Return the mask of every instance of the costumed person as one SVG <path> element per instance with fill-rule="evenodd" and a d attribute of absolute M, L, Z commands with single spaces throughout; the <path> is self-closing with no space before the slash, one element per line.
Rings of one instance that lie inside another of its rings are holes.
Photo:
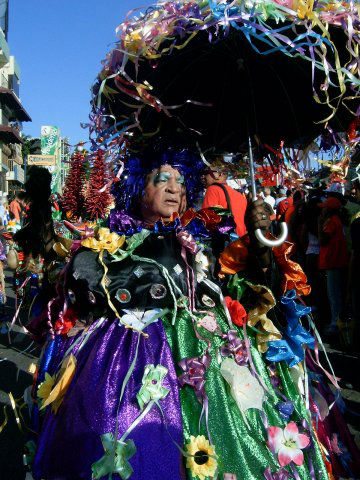
<path fill-rule="evenodd" d="M 317 434 L 324 404 L 316 392 L 317 375 L 309 379 L 304 355 L 316 345 L 307 327 L 311 309 L 299 300 L 311 290 L 300 267 L 289 259 L 292 246 L 286 242 L 271 249 L 257 240 L 258 228 L 265 232 L 271 223 L 262 201 L 248 206 L 245 216 L 247 236 L 229 244 L 219 256 L 221 286 L 217 279 L 211 248 L 212 237 L 231 232 L 236 227 L 227 209 L 215 207 L 194 211 L 204 173 L 202 147 L 209 140 L 218 152 L 219 138 L 239 146 L 239 137 L 252 122 L 242 113 L 236 126 L 230 114 L 216 122 L 206 108 L 210 102 L 193 100 L 194 78 L 185 78 L 176 94 L 185 94 L 180 103 L 169 87 L 168 62 L 173 62 L 177 72 L 184 73 L 180 63 L 184 54 L 186 67 L 210 68 L 223 79 L 224 71 L 202 54 L 215 45 L 221 45 L 215 61 L 225 60 L 229 79 L 244 71 L 252 86 L 258 75 L 248 76 L 247 61 L 221 50 L 222 41 L 232 28 L 236 40 L 239 27 L 248 30 L 249 19 L 262 29 L 271 48 L 283 48 L 298 57 L 304 50 L 304 37 L 289 41 L 268 25 L 265 20 L 290 19 L 289 29 L 296 28 L 290 8 L 267 2 L 233 3 L 205 2 L 161 2 L 136 19 L 121 24 L 119 45 L 109 54 L 96 83 L 89 129 L 97 148 L 108 148 L 107 156 L 119 168 L 113 190 L 117 205 L 109 219 L 109 229 L 101 228 L 68 249 L 66 265 L 59 278 L 55 295 L 48 304 L 44 315 L 34 319 L 26 328 L 45 342 L 33 392 L 32 439 L 28 446 L 28 457 L 33 453 L 32 472 L 35 480 L 109 479 L 114 478 L 141 480 L 178 479 L 332 479 L 331 444 L 325 449 Z M 216 106 L 232 107 L 242 93 L 238 112 L 252 111 L 251 88 L 245 87 L 229 101 L 220 100 Z M 210 128 L 189 146 L 194 125 L 181 129 L 199 110 L 206 111 L 202 119 Z M 300 26 L 308 29 L 307 43 L 313 48 L 310 12 L 300 5 Z M 286 117 L 283 109 L 264 108 L 271 117 L 264 122 L 273 129 Z M 211 127 L 225 124 L 229 120 L 232 128 L 217 137 Z M 298 82 L 295 89 L 304 115 L 308 113 Z M 283 96 L 272 91 L 260 101 L 274 98 L 278 108 Z M 190 63 L 184 52 L 189 51 L 205 61 Z M 180 116 L 181 107 L 201 107 L 187 110 L 189 117 Z M 288 120 L 282 127 L 287 135 L 294 122 Z M 278 278 L 276 282 L 271 267 L 276 261 Z M 302 122 L 313 133 L 319 127 Z M 247 37 L 242 45 L 252 51 Z M 356 460 L 345 458 L 352 469 Z M 221 152 L 234 151 L 223 144 Z M 171 94 L 161 101 L 162 92 Z M 235 91 L 225 87 L 223 93 Z"/>
<path fill-rule="evenodd" d="M 110 216 L 111 232 L 100 228 L 96 237 L 86 239 L 67 267 L 61 293 L 50 310 L 53 339 L 48 341 L 40 365 L 37 405 L 43 418 L 34 461 L 33 474 L 35 479 L 105 478 L 117 472 L 121 478 L 147 479 L 172 478 L 213 478 L 217 473 L 223 478 L 262 478 L 268 469 L 276 471 L 287 465 L 302 478 L 311 478 L 311 467 L 319 473 L 318 478 L 327 476 L 321 452 L 306 409 L 285 365 L 267 365 L 262 352 L 268 340 L 281 338 L 280 332 L 266 315 L 275 302 L 269 289 L 256 285 L 241 285 L 246 292 L 251 326 L 266 318 L 262 347 L 258 350 L 255 330 L 246 329 L 246 309 L 235 299 L 223 299 L 221 291 L 206 268 L 206 239 L 230 225 L 227 218 L 210 209 L 183 212 L 186 205 L 191 207 L 201 189 L 202 160 L 187 149 L 168 148 L 154 150 L 127 160 L 123 179 L 115 185 L 116 209 Z M 301 309 L 290 296 L 286 301 L 289 308 Z M 259 224 L 249 222 L 248 229 L 254 230 Z"/>
<path fill-rule="evenodd" d="M 14 271 L 13 280 L 14 288 L 17 298 L 23 307 L 33 305 L 33 312 L 40 312 L 47 303 L 53 296 L 55 291 L 49 275 L 50 268 L 54 272 L 59 266 L 58 258 L 53 248 L 56 238 L 52 222 L 50 198 L 51 192 L 51 173 L 44 167 L 33 166 L 29 168 L 24 192 L 22 192 L 22 199 L 26 205 L 26 214 L 23 227 L 15 232 L 11 239 L 11 244 L 8 254 L 8 265 Z"/>

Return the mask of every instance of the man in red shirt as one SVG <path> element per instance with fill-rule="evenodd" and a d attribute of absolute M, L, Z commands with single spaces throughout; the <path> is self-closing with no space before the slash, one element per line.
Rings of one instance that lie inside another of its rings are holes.
<path fill-rule="evenodd" d="M 292 192 L 289 188 L 286 193 L 286 198 L 280 202 L 277 206 L 277 220 L 280 221 L 286 221 L 285 219 L 285 215 L 287 211 L 290 207 L 293 207 L 293 201 Z"/>
<path fill-rule="evenodd" d="M 209 168 L 206 172 L 204 177 L 205 181 L 205 185 L 207 188 L 202 208 L 207 208 L 217 206 L 229 209 L 232 213 L 236 226 L 236 232 L 239 237 L 242 237 L 246 232 L 245 222 L 244 218 L 247 205 L 247 201 L 245 195 L 237 191 L 226 184 L 227 174 L 225 170 L 217 165 Z"/>
<path fill-rule="evenodd" d="M 16 195 L 9 205 L 9 211 L 13 214 L 15 219 L 17 223 L 20 223 L 20 220 L 21 206 L 17 195 Z"/>
<path fill-rule="evenodd" d="M 319 219 L 319 240 L 320 244 L 319 269 L 326 270 L 327 280 L 327 289 L 331 312 L 331 321 L 326 330 L 327 333 L 336 333 L 337 329 L 337 320 L 342 311 L 344 304 L 344 295 L 345 291 L 347 270 L 349 259 L 343 225 L 339 214 L 342 205 L 340 200 L 333 197 L 328 197 L 324 202 L 319 205 L 322 209 L 322 213 Z"/>

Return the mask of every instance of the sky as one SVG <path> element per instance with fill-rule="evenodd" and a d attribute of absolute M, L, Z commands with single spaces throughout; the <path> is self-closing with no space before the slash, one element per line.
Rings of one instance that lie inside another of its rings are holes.
<path fill-rule="evenodd" d="M 8 42 L 11 56 L 13 54 L 21 70 L 20 96 L 22 104 L 32 119 L 32 122 L 23 122 L 23 133 L 35 137 L 39 137 L 42 124 L 60 127 L 62 136 L 69 137 L 70 144 L 75 144 L 82 140 L 88 140 L 88 132 L 80 127 L 80 122 L 87 122 L 90 109 L 90 88 L 102 67 L 101 62 L 116 40 L 115 29 L 123 21 L 130 10 L 136 7 L 146 7 L 154 2 L 147 0 L 84 0 L 10 0 Z"/>

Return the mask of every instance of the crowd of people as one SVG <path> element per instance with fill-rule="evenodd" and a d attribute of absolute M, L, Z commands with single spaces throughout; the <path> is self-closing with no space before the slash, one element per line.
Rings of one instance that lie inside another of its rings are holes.
<path fill-rule="evenodd" d="M 287 188 L 281 185 L 276 187 L 258 187 L 258 196 L 271 208 L 272 230 L 277 233 L 279 222 L 286 222 L 288 229 L 288 241 L 294 244 L 292 259 L 300 264 L 306 274 L 312 290 L 306 301 L 311 306 L 319 328 L 325 339 L 335 346 L 357 349 L 360 323 L 359 287 L 356 276 L 360 255 L 360 180 L 351 181 L 346 192 L 344 184 L 327 185 L 323 183 L 314 186 L 309 182 L 297 187 Z M 203 207 L 218 205 L 232 209 L 237 227 L 236 231 L 241 237 L 245 227 L 244 219 L 247 202 L 251 201 L 251 193 L 247 185 L 237 191 L 226 184 L 227 176 L 226 171 L 213 167 L 205 177 L 207 187 Z"/>
<path fill-rule="evenodd" d="M 339 341 L 343 342 L 343 346 L 356 348 L 359 331 L 360 312 L 359 307 L 359 291 L 355 273 L 359 265 L 360 189 L 359 180 L 355 179 L 345 193 L 341 192 L 340 184 L 331 186 L 322 185 L 315 187 L 308 185 L 301 187 L 286 189 L 282 186 L 261 189 L 259 194 L 273 209 L 277 222 L 285 221 L 288 227 L 288 241 L 295 245 L 292 258 L 301 265 L 307 276 L 312 290 L 307 302 L 314 307 L 314 313 L 324 337 L 332 343 L 339 346 Z"/>

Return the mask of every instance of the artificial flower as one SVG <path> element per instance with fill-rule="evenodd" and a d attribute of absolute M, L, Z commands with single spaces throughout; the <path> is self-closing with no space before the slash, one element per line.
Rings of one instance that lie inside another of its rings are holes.
<path fill-rule="evenodd" d="M 124 309 L 125 314 L 121 318 L 121 324 L 124 324 L 129 327 L 136 330 L 141 331 L 147 326 L 151 323 L 158 321 L 160 315 L 161 309 L 142 310 L 128 309 Z"/>
<path fill-rule="evenodd" d="M 59 316 L 55 323 L 55 327 L 54 328 L 56 333 L 63 335 L 65 335 L 75 326 L 77 319 L 77 315 L 75 311 L 71 308 L 68 308 L 64 314 Z"/>
<path fill-rule="evenodd" d="M 314 0 L 299 0 L 297 4 L 297 12 L 298 16 L 300 19 L 304 19 L 306 17 L 312 18 L 313 12 Z"/>
<path fill-rule="evenodd" d="M 41 400 L 42 406 L 45 401 L 46 401 L 50 394 L 55 382 L 55 378 L 46 372 L 45 375 L 45 379 L 38 387 L 37 394 L 38 398 Z"/>
<path fill-rule="evenodd" d="M 264 397 L 264 390 L 258 381 L 251 373 L 248 367 L 238 365 L 232 358 L 225 358 L 221 364 L 220 373 L 229 384 L 230 386 L 230 392 L 242 413 L 243 413 L 250 408 L 256 408 L 262 411 L 262 405 Z"/>
<path fill-rule="evenodd" d="M 75 373 L 76 362 L 76 358 L 71 354 L 69 356 L 65 357 L 61 364 L 60 370 L 56 378 L 56 383 L 42 403 L 41 410 L 50 404 L 52 404 L 52 411 L 56 414 L 60 406 L 69 387 L 73 377 Z M 49 389 L 44 389 L 47 394 Z M 39 391 L 38 394 L 39 397 Z"/>
<path fill-rule="evenodd" d="M 154 366 L 153 364 L 148 364 L 145 368 L 142 380 L 142 385 L 137 395 L 137 399 L 141 410 L 144 410 L 145 406 L 150 402 L 157 402 L 160 400 L 165 398 L 169 393 L 169 389 L 163 387 L 162 383 L 164 379 L 168 372 L 167 368 L 161 365 Z"/>
<path fill-rule="evenodd" d="M 287 8 L 293 9 L 293 0 L 274 0 L 275 2 L 276 3 Z"/>
<path fill-rule="evenodd" d="M 310 442 L 310 439 L 307 435 L 299 433 L 298 428 L 295 422 L 290 422 L 284 429 L 274 426 L 272 426 L 267 429 L 268 435 L 268 445 L 272 452 L 277 454 L 280 466 L 285 466 L 293 462 L 299 466 L 303 464 L 304 460 L 302 449 L 308 446 Z"/>
<path fill-rule="evenodd" d="M 111 477 L 113 473 L 118 474 L 124 480 L 126 480 L 131 477 L 133 473 L 133 469 L 129 461 L 136 452 L 136 446 L 132 439 L 126 442 L 118 440 L 114 441 L 114 435 L 110 432 L 105 434 L 101 435 L 101 440 L 105 453 L 99 460 L 92 464 L 92 479 L 96 480 L 107 476 Z"/>
<path fill-rule="evenodd" d="M 208 352 L 200 357 L 195 357 L 182 359 L 179 363 L 179 365 L 184 372 L 178 379 L 181 387 L 187 384 L 193 387 L 198 400 L 201 404 L 206 399 L 205 382 L 205 377 L 206 371 L 210 364 L 211 359 Z"/>
<path fill-rule="evenodd" d="M 190 469 L 193 476 L 203 480 L 207 477 L 214 477 L 217 467 L 217 462 L 215 456 L 215 449 L 203 435 L 195 437 L 191 435 L 190 442 L 186 446 L 186 451 L 190 456 L 187 457 L 186 466 Z"/>
<path fill-rule="evenodd" d="M 247 314 L 244 307 L 236 300 L 231 299 L 228 295 L 225 299 L 226 305 L 229 311 L 231 318 L 232 322 L 239 327 L 242 327 L 246 321 Z"/>
<path fill-rule="evenodd" d="M 113 254 L 122 247 L 125 241 L 125 236 L 120 236 L 115 233 L 110 233 L 110 230 L 107 228 L 99 228 L 97 233 L 96 238 L 92 237 L 87 238 L 81 242 L 82 246 L 92 249 L 94 251 L 99 252 L 103 250 L 107 250 L 111 254 Z"/>

